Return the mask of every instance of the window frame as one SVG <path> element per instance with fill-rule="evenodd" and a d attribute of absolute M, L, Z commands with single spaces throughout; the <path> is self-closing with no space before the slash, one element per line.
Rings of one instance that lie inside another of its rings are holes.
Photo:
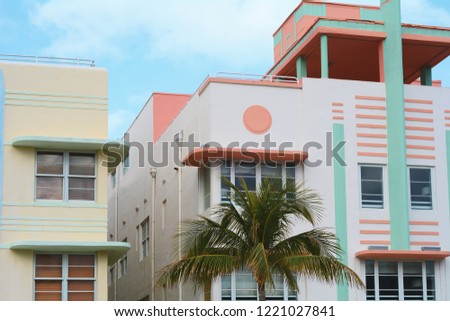
<path fill-rule="evenodd" d="M 374 280 L 374 300 L 367 300 L 367 287 L 366 292 L 366 301 L 382 301 L 380 299 L 379 276 L 380 278 L 379 267 L 379 262 L 392 262 L 396 263 L 398 284 L 398 301 L 405 301 L 404 268 L 404 263 L 421 263 L 422 275 L 421 273 L 422 281 L 422 292 L 423 300 L 408 300 L 411 301 L 438 301 L 437 276 L 437 266 L 436 261 L 430 260 L 407 260 L 403 261 L 389 260 L 367 260 L 364 262 L 365 274 L 365 279 L 367 284 L 367 273 L 366 262 L 372 261 L 374 265 L 374 270 L 373 274 Z M 428 300 L 428 290 L 429 292 L 427 281 L 428 281 L 427 266 L 428 261 L 433 263 L 434 293 L 434 300 Z"/>
<path fill-rule="evenodd" d="M 412 211 L 423 212 L 425 211 L 432 212 L 435 210 L 436 204 L 435 195 L 436 195 L 435 191 L 436 189 L 434 185 L 435 180 L 434 171 L 434 167 L 426 166 L 407 166 L 408 191 L 408 198 L 409 210 Z M 413 207 L 412 204 L 411 183 L 411 175 L 410 170 L 412 169 L 428 169 L 430 172 L 430 178 L 431 200 L 431 208 L 421 208 Z"/>
<path fill-rule="evenodd" d="M 253 300 L 258 301 L 258 291 L 256 282 L 252 277 L 252 280 L 255 284 L 255 288 L 251 288 L 247 289 L 237 287 L 237 282 L 236 277 L 239 273 L 239 275 L 250 275 L 251 277 L 251 272 L 240 270 L 242 271 L 233 271 L 230 275 L 226 275 L 230 277 L 230 287 L 229 291 L 231 292 L 230 300 L 224 300 L 222 283 L 222 279 L 224 276 L 220 277 L 220 295 L 221 301 L 236 301 Z M 266 285 L 266 301 L 298 301 L 299 299 L 300 292 L 296 291 L 295 295 L 295 299 L 289 296 L 289 288 L 286 280 L 283 280 L 283 288 L 271 289 Z M 251 297 L 243 297 L 240 300 L 237 295 L 237 290 L 251 290 L 255 291 L 255 296 L 250 298 Z M 270 290 L 283 290 L 283 296 L 282 300 L 273 299 L 276 297 L 270 295 Z M 298 275 L 297 277 L 297 284 L 298 282 Z"/>
<path fill-rule="evenodd" d="M 358 177 L 359 199 L 359 206 L 361 210 L 385 210 L 386 208 L 387 193 L 386 178 L 386 172 L 385 167 L 387 167 L 383 164 L 364 164 L 362 163 L 358 165 Z M 382 172 L 381 180 L 382 190 L 382 207 L 368 206 L 363 205 L 363 200 L 362 195 L 363 197 L 362 182 L 362 168 L 364 167 L 370 167 L 381 168 Z"/>
<path fill-rule="evenodd" d="M 95 203 L 97 202 L 97 196 L 98 188 L 97 184 L 98 180 L 98 170 L 97 166 L 98 156 L 96 152 L 82 151 L 77 151 L 73 150 L 69 151 L 53 150 L 35 150 L 34 179 L 34 198 L 35 202 L 61 202 L 68 203 L 72 202 Z M 63 181 L 63 192 L 62 199 L 58 200 L 47 199 L 43 199 L 37 198 L 37 177 L 62 177 Z M 70 178 L 88 178 L 94 180 L 94 200 L 69 200 L 69 182 Z M 63 155 L 63 175 L 55 174 L 38 174 L 38 153 L 58 153 Z M 70 175 L 69 171 L 70 169 L 70 154 L 81 154 L 92 155 L 94 158 L 94 176 L 84 175 Z"/>
<path fill-rule="evenodd" d="M 151 218 L 147 217 L 139 224 L 139 260 L 140 262 L 150 256 L 150 219 Z M 146 230 L 147 234 L 145 238 L 143 236 L 144 226 L 146 225 L 147 226 Z M 146 251 L 143 251 L 145 247 Z"/>
<path fill-rule="evenodd" d="M 262 172 L 262 166 L 267 164 L 271 165 L 275 165 L 277 166 L 281 165 L 281 179 L 284 185 L 287 181 L 287 179 L 292 179 L 292 177 L 287 177 L 287 168 L 294 168 L 294 176 L 293 178 L 296 184 L 297 184 L 298 175 L 297 170 L 298 165 L 290 162 L 261 162 L 257 163 L 253 163 L 255 170 L 255 185 L 257 189 L 263 181 Z M 220 178 L 220 202 L 226 202 L 229 200 L 223 198 L 223 192 L 222 188 L 223 184 L 222 178 L 227 176 L 222 174 L 222 169 L 224 165 L 232 165 L 229 167 L 229 174 L 230 182 L 234 185 L 236 185 L 236 175 L 235 168 L 242 162 L 238 161 L 223 161 L 219 168 Z"/>
<path fill-rule="evenodd" d="M 93 301 L 97 301 L 97 295 L 98 291 L 97 287 L 98 275 L 97 268 L 98 270 L 97 254 L 88 252 L 86 253 L 69 253 L 39 252 L 35 252 L 33 256 L 33 273 L 32 300 L 36 302 L 36 281 L 43 280 L 60 280 L 62 284 L 61 289 L 61 301 L 68 301 L 69 289 L 68 285 L 69 281 L 73 280 L 80 281 L 93 281 L 94 285 L 93 290 Z M 37 259 L 36 259 L 38 255 L 62 255 L 62 263 L 61 267 L 62 271 L 62 276 L 58 278 L 40 277 L 36 277 L 36 267 Z M 72 255 L 76 256 L 77 255 L 90 256 L 94 256 L 94 277 L 90 278 L 70 278 L 68 274 L 70 265 L 69 264 L 69 256 L 73 256 Z"/>

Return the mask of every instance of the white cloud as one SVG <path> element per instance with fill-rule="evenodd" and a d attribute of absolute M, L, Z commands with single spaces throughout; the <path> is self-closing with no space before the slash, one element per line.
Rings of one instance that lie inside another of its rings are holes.
<path fill-rule="evenodd" d="M 200 55 L 205 58 L 215 59 L 225 63 L 243 65 L 260 63 L 270 55 L 272 44 L 271 35 L 287 16 L 298 4 L 299 0 L 193 0 L 189 1 L 181 0 L 158 1 L 138 0 L 121 1 L 117 0 L 49 0 L 44 3 L 36 5 L 30 14 L 35 25 L 40 28 L 52 33 L 52 42 L 45 50 L 46 54 L 69 56 L 94 57 L 104 56 L 118 58 L 128 58 L 132 55 L 134 46 L 147 48 L 146 54 L 149 58 L 164 57 L 178 60 Z"/>

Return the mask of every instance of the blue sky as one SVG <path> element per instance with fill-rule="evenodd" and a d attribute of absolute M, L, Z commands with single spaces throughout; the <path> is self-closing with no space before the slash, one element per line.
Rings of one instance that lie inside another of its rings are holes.
<path fill-rule="evenodd" d="M 273 47 L 272 34 L 301 0 L 90 0 L 0 0 L 0 52 L 9 54 L 40 55 L 62 57 L 88 58 L 96 61 L 97 66 L 107 68 L 109 72 L 109 136 L 113 139 L 121 138 L 152 92 L 193 93 L 208 74 L 214 74 L 221 71 L 263 74 L 271 67 Z M 450 26 L 450 0 L 403 0 L 403 22 L 444 26 Z M 450 86 L 450 58 L 434 70 L 434 78 L 443 80 L 445 86 Z M 380 0 L 333 0 L 337 2 L 378 5 Z"/>

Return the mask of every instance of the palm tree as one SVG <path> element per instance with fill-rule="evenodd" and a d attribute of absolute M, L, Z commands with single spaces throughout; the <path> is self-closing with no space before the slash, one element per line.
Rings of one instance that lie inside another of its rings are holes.
<path fill-rule="evenodd" d="M 342 252 L 335 235 L 327 230 L 316 227 L 323 215 L 323 208 L 319 196 L 312 190 L 291 184 L 278 184 L 273 181 L 264 180 L 256 192 L 249 190 L 243 180 L 239 188 L 227 181 L 231 194 L 229 201 L 213 209 L 211 217 L 199 216 L 199 220 L 184 220 L 182 229 L 175 238 L 181 238 L 182 259 L 163 268 L 160 272 L 158 285 L 173 286 L 180 282 L 191 283 L 197 288 L 204 287 L 206 293 L 213 279 L 245 268 L 251 272 L 258 286 L 258 300 L 266 300 L 266 285 L 273 288 L 275 275 L 284 277 L 290 289 L 298 291 L 296 274 L 312 278 L 329 283 L 343 283 L 360 288 L 365 287 L 358 275 L 339 260 Z M 298 220 L 308 223 L 313 227 L 308 231 L 291 236 L 292 227 Z"/>

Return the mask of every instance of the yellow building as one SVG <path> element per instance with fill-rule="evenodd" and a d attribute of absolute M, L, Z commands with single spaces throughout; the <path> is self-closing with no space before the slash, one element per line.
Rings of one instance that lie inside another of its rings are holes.
<path fill-rule="evenodd" d="M 102 150 L 107 138 L 108 106 L 108 75 L 105 69 L 95 67 L 92 61 L 47 59 L 41 62 L 38 57 L 27 62 L 27 57 L 8 56 L 0 58 L 0 136 L 0 300 L 107 300 L 108 265 L 113 263 L 129 249 L 129 243 L 107 242 L 107 168 L 101 164 L 105 161 Z M 12 62 L 10 58 L 22 60 Z"/>

